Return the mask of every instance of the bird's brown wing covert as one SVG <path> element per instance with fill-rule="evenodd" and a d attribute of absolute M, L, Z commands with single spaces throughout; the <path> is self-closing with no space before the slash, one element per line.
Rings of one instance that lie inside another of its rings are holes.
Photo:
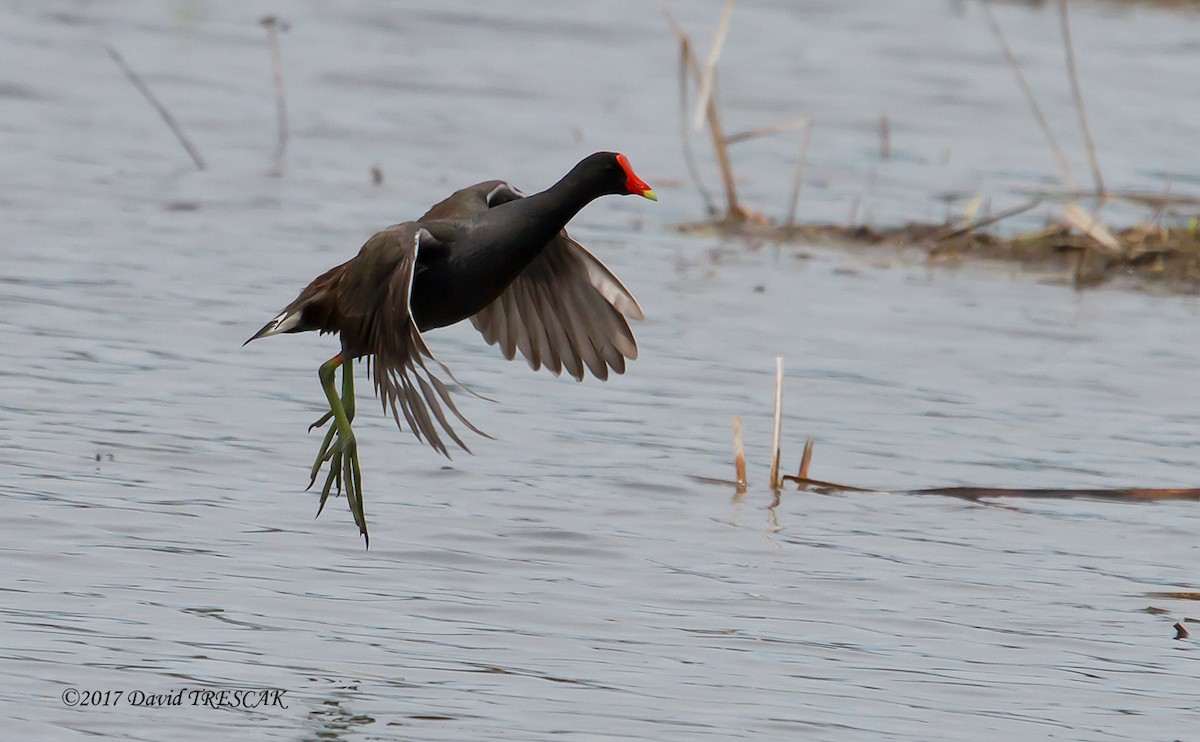
<path fill-rule="evenodd" d="M 418 224 L 410 222 L 392 226 L 372 237 L 363 247 L 352 268 L 343 275 L 341 284 L 342 340 L 354 355 L 368 355 L 368 370 L 382 405 L 403 429 L 401 416 L 419 440 L 423 440 L 444 455 L 450 456 L 441 436 L 442 431 L 464 450 L 469 450 L 450 424 L 445 409 L 474 432 L 485 436 L 458 411 L 446 386 L 429 368 L 432 364 L 453 381 L 450 370 L 435 359 L 417 328 L 410 311 L 410 298 L 418 254 L 422 246 L 437 248 L 434 238 Z"/>

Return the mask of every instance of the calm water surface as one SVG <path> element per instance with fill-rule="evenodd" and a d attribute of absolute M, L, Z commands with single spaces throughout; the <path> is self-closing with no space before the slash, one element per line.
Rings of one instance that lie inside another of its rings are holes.
<path fill-rule="evenodd" d="M 0 4 L 0 215 L 6 228 L 0 268 L 0 459 L 4 497 L 0 708 L 11 739 L 648 739 L 1184 739 L 1194 737 L 1200 704 L 1196 640 L 1174 641 L 1172 625 L 1200 609 L 1148 592 L 1195 589 L 1200 511 L 1196 503 L 1012 502 L 985 504 L 897 494 L 785 494 L 776 508 L 765 485 L 774 356 L 787 360 L 785 455 L 793 468 L 806 434 L 818 439 L 813 476 L 889 490 L 951 484 L 1054 487 L 1195 486 L 1199 302 L 1108 288 L 1078 295 L 1058 279 L 1000 268 L 928 269 L 902 256 L 733 244 L 677 235 L 668 226 L 701 215 L 678 154 L 674 43 L 656 8 L 632 2 L 473 4 L 290 3 L 284 46 L 292 136 L 283 178 L 268 175 L 275 136 L 269 63 L 257 19 L 275 5 L 62 2 Z M 303 429 L 322 411 L 315 367 L 333 351 L 329 338 L 291 337 L 239 345 L 314 275 L 351 254 L 375 228 L 416 215 L 455 186 L 500 175 L 529 191 L 546 186 L 588 151 L 622 149 L 663 200 L 605 199 L 583 212 L 573 230 L 627 281 L 648 313 L 637 331 L 643 356 L 624 378 L 578 384 L 506 362 L 467 326 L 430 334 L 431 347 L 464 381 L 500 404 L 463 398 L 463 411 L 495 438 L 446 463 L 362 402 L 358 428 L 373 546 L 365 553 L 341 499 L 317 521 L 305 470 L 320 441 Z M 880 3 L 748 2 L 737 13 L 722 69 L 731 130 L 805 114 L 817 121 L 801 217 L 843 220 L 857 196 L 864 220 L 940 217 L 939 192 L 967 188 L 1010 200 L 1012 183 L 1051 183 L 1056 170 L 974 5 L 923 0 L 880 14 Z M 1073 16 L 1090 111 L 1109 182 L 1122 187 L 1196 189 L 1198 16 L 1086 2 Z M 997 8 L 1055 125 L 1076 149 L 1052 10 Z M 776 212 L 786 200 L 795 140 L 755 141 L 736 152 L 748 202 Z M 287 709 L 136 708 L 129 693 L 282 688 Z M 175 112 L 210 165 L 199 173 L 102 49 L 116 46 Z M 754 482 L 744 498 L 694 477 L 730 477 L 729 419 L 744 415 Z M 716 3 L 679 3 L 675 14 L 703 39 L 720 13 Z M 114 708 L 67 707 L 65 689 L 125 691 Z M 879 163 L 876 122 L 886 112 L 893 122 L 893 159 Z"/>

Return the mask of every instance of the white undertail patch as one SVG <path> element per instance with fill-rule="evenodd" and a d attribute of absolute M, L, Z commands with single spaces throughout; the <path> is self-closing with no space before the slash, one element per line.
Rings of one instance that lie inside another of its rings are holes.
<path fill-rule="evenodd" d="M 294 312 L 290 313 L 284 311 L 268 323 L 266 329 L 260 333 L 260 337 L 265 337 L 287 332 L 297 326 L 301 319 L 301 312 Z"/>

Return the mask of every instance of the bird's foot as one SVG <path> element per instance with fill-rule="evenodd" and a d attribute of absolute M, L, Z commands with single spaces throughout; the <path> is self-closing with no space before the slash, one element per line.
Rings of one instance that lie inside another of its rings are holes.
<path fill-rule="evenodd" d="M 357 469 L 357 442 L 352 432 L 349 438 L 342 438 L 336 427 L 330 429 L 325 436 L 311 470 L 309 489 L 314 485 L 321 470 L 326 463 L 330 464 L 319 507 L 323 509 L 326 499 L 331 491 L 337 496 L 341 496 L 344 485 L 347 490 L 354 486 L 353 477 L 343 479 L 348 463 Z"/>
<path fill-rule="evenodd" d="M 357 448 L 357 442 L 352 432 L 346 439 L 339 435 L 335 426 L 327 434 L 313 466 L 309 487 L 312 487 L 325 463 L 329 463 L 328 473 L 321 493 L 317 515 L 321 514 L 330 494 L 339 496 L 344 492 L 361 535 L 368 538 L 363 508 L 361 474 Z"/>
<path fill-rule="evenodd" d="M 332 410 L 328 411 L 308 427 L 308 432 L 312 432 L 314 430 L 322 427 L 334 417 L 334 412 Z"/>

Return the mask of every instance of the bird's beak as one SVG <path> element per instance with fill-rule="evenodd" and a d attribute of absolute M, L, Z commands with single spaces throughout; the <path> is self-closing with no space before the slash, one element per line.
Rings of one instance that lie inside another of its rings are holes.
<path fill-rule="evenodd" d="M 651 187 L 647 184 L 638 176 L 634 172 L 627 158 L 622 154 L 617 157 L 618 162 L 624 171 L 627 177 L 625 186 L 628 193 L 642 196 L 653 201 L 658 201 L 657 196 Z"/>

